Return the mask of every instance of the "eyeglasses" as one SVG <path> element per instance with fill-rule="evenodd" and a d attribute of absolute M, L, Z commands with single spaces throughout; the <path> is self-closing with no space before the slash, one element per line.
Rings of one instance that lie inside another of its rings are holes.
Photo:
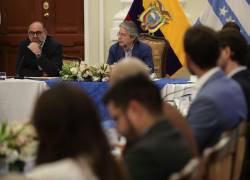
<path fill-rule="evenodd" d="M 126 33 L 122 33 L 118 32 L 117 34 L 118 38 L 119 36 L 124 37 L 128 36 L 127 35 Z"/>
<path fill-rule="evenodd" d="M 42 31 L 38 31 L 34 32 L 35 31 L 29 31 L 28 33 L 29 35 L 34 37 L 36 34 L 36 36 L 40 36 L 43 32 Z"/>

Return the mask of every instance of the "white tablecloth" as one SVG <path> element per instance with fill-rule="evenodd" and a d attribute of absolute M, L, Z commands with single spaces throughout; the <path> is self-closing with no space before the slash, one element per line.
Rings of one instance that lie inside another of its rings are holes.
<path fill-rule="evenodd" d="M 168 84 L 163 87 L 161 91 L 161 95 L 162 95 L 164 101 L 169 103 L 172 105 L 177 107 L 184 116 L 188 113 L 187 112 L 192 100 L 192 96 L 194 92 L 194 85 L 193 83 L 190 83 L 186 84 Z"/>
<path fill-rule="evenodd" d="M 33 112 L 34 105 L 36 101 L 40 94 L 48 88 L 45 82 L 41 81 L 28 80 L 24 79 L 25 80 L 12 79 L 8 79 L 6 80 L 1 80 L 0 83 L 0 121 L 12 121 L 19 120 L 17 121 L 24 120 L 30 120 L 31 116 Z"/>
<path fill-rule="evenodd" d="M 0 83 L 0 121 L 30 120 L 32 115 L 34 106 L 37 99 L 41 94 L 44 91 L 48 89 L 48 87 L 44 81 L 27 80 L 27 79 L 22 80 L 14 79 L 8 79 L 6 80 L 1 80 Z M 162 90 L 162 96 L 164 100 L 174 105 L 185 115 L 191 101 L 190 95 L 193 93 L 193 87 L 192 89 L 193 84 L 167 84 Z"/>

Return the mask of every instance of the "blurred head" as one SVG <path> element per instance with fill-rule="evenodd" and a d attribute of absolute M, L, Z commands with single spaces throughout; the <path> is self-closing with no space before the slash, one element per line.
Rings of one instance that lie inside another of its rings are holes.
<path fill-rule="evenodd" d="M 224 69 L 227 67 L 228 63 L 232 62 L 232 61 L 238 64 L 239 65 L 246 65 L 246 61 L 245 57 L 247 52 L 247 42 L 242 34 L 238 31 L 237 30 L 228 28 L 219 32 L 218 35 L 220 43 L 221 51 L 221 55 L 218 62 L 218 65 Z"/>
<path fill-rule="evenodd" d="M 39 21 L 36 21 L 31 24 L 30 25 L 28 31 L 28 35 L 31 42 L 36 42 L 40 44 L 41 43 L 45 41 L 47 35 L 47 31 L 46 28 L 45 28 L 43 23 Z"/>
<path fill-rule="evenodd" d="M 215 31 L 214 31 L 210 28 L 203 26 L 194 26 L 190 28 L 189 28 L 185 34 L 184 39 L 184 48 L 186 55 L 187 66 L 191 72 L 195 71 L 195 67 L 196 67 L 204 71 L 208 70 L 216 66 L 219 55 L 219 43 L 217 35 Z"/>
<path fill-rule="evenodd" d="M 132 21 L 123 21 L 119 26 L 120 28 L 118 34 L 118 41 L 120 46 L 126 49 L 127 48 L 131 48 L 131 47 L 138 36 L 138 32 L 136 24 Z"/>
<path fill-rule="evenodd" d="M 229 29 L 233 29 L 240 32 L 240 27 L 234 22 L 230 21 L 230 22 L 225 23 L 222 28 L 222 30 Z"/>
<path fill-rule="evenodd" d="M 143 74 L 139 74 L 132 76 L 128 77 L 116 83 L 109 89 L 104 98 L 105 105 L 106 104 L 111 115 L 117 122 L 117 131 L 126 137 L 130 140 L 139 136 L 144 130 L 145 124 L 149 123 L 153 124 L 155 120 L 151 118 L 149 121 L 148 117 L 154 117 L 157 118 L 163 114 L 162 110 L 162 106 L 163 102 L 161 98 L 160 92 L 157 86 L 147 77 Z"/>
<path fill-rule="evenodd" d="M 82 156 L 88 158 L 92 167 L 94 172 L 99 178 L 110 179 L 111 174 L 115 179 L 120 172 L 112 172 L 119 167 L 117 167 L 110 153 L 110 149 L 105 135 L 101 128 L 100 121 L 97 110 L 88 96 L 81 90 L 75 87 L 72 87 L 65 84 L 60 84 L 43 93 L 36 104 L 33 116 L 33 123 L 37 131 L 39 141 L 39 145 L 37 155 L 37 164 L 49 163 L 66 158 L 77 158 Z"/>
<path fill-rule="evenodd" d="M 144 76 L 149 76 L 150 72 L 150 70 L 146 64 L 145 64 L 140 60 L 134 57 L 130 57 L 121 60 L 116 64 L 113 66 L 111 71 L 110 78 L 110 83 L 113 84 L 129 76 L 135 75 L 140 73 L 146 75 Z"/>

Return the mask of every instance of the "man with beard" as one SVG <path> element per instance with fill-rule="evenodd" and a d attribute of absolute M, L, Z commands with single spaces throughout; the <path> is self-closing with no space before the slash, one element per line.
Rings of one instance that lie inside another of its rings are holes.
<path fill-rule="evenodd" d="M 222 69 L 227 76 L 233 79 L 239 83 L 245 95 L 248 106 L 248 120 L 250 120 L 250 71 L 248 70 L 247 70 L 245 57 L 247 52 L 247 43 L 245 39 L 241 33 L 240 32 L 233 29 L 226 29 L 219 32 L 219 38 L 221 50 L 221 55 L 219 59 L 218 64 Z"/>
<path fill-rule="evenodd" d="M 221 49 L 221 55 L 219 61 L 219 65 L 227 76 L 233 79 L 239 83 L 244 93 L 247 102 L 248 110 L 248 116 L 247 120 L 250 121 L 250 71 L 247 69 L 246 64 L 246 59 L 245 59 L 247 52 L 247 43 L 245 39 L 241 33 L 240 32 L 233 29 L 225 29 L 219 32 L 219 38 Z M 249 151 L 250 147 L 250 140 L 248 137 L 247 139 L 247 143 L 245 163 L 245 167 L 244 171 L 242 175 L 246 176 L 245 179 L 249 179 L 250 175 L 250 155 Z"/>
<path fill-rule="evenodd" d="M 187 144 L 187 143 L 181 135 L 180 132 L 173 128 L 166 118 L 163 109 L 163 102 L 161 98 L 160 92 L 157 86 L 143 74 L 138 74 L 133 76 L 130 76 L 115 83 L 108 91 L 104 98 L 104 101 L 108 108 L 110 114 L 117 123 L 117 130 L 121 135 L 125 136 L 128 142 L 126 146 L 124 160 L 132 180 L 164 180 L 174 172 L 178 171 L 185 166 L 185 165 L 191 157 L 191 153 Z"/>
<path fill-rule="evenodd" d="M 218 140 L 222 132 L 233 128 L 242 120 L 246 119 L 247 113 L 247 109 L 244 95 L 238 83 L 226 77 L 222 71 L 217 65 L 217 61 L 220 53 L 219 48 L 219 41 L 216 32 L 209 28 L 204 26 L 193 26 L 185 33 L 184 40 L 184 48 L 186 55 L 186 60 L 187 66 L 193 74 L 198 75 L 198 80 L 195 86 L 197 91 L 194 95 L 194 99 L 190 107 L 187 115 L 187 119 L 190 124 L 200 152 L 202 152 L 207 147 L 214 145 Z"/>
<path fill-rule="evenodd" d="M 47 35 L 47 31 L 42 22 L 36 21 L 29 26 L 28 33 L 28 38 L 20 43 L 20 47 L 19 52 L 17 59 L 16 72 L 17 76 L 23 77 L 24 76 L 58 76 L 62 66 L 62 53 L 63 55 L 62 47 L 59 43 L 54 40 L 51 36 Z"/>

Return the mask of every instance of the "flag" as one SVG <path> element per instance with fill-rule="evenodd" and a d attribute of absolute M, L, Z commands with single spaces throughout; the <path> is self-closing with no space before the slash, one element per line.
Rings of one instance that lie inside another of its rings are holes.
<path fill-rule="evenodd" d="M 250 22 L 248 18 L 249 18 L 250 12 L 250 0 L 207 0 L 205 8 L 203 12 L 197 21 L 197 24 L 202 24 L 210 27 L 216 30 L 220 30 L 224 24 L 230 21 L 235 22 L 240 28 L 242 33 L 248 42 L 249 44 L 250 42 Z"/>
<path fill-rule="evenodd" d="M 190 24 L 181 7 L 179 0 L 134 0 L 131 7 L 125 20 L 130 20 L 134 21 L 137 25 L 139 33 L 147 33 L 147 31 L 143 30 L 141 24 L 139 20 L 139 16 L 149 8 L 153 3 L 159 2 L 163 8 L 169 14 L 169 18 L 168 22 L 160 27 L 154 34 L 155 36 L 164 37 L 170 44 L 171 48 L 167 55 L 166 66 L 166 70 L 167 74 L 171 75 L 175 73 L 180 68 L 185 65 L 185 56 L 183 48 L 183 37 L 185 32 L 190 25 Z"/>

